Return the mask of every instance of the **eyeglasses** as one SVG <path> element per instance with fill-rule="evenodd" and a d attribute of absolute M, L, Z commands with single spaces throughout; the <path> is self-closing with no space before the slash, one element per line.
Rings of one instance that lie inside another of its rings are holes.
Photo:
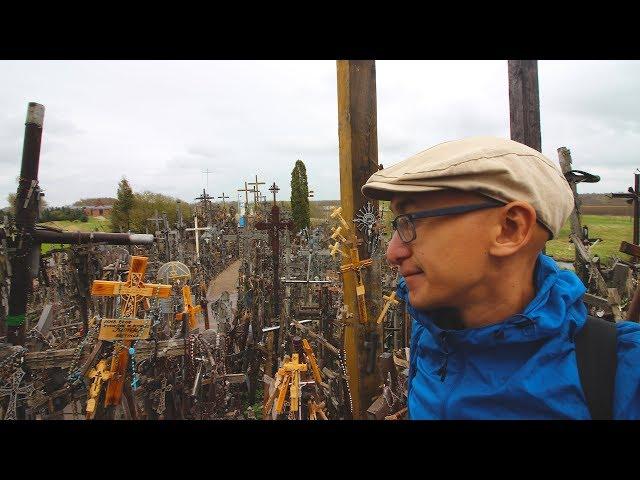
<path fill-rule="evenodd" d="M 421 211 L 397 216 L 392 222 L 393 230 L 398 232 L 400 238 L 405 244 L 415 240 L 416 236 L 414 221 L 418 219 L 465 213 L 485 209 L 499 207 L 505 204 L 497 202 L 495 203 L 488 203 L 456 206 L 444 208 Z"/>

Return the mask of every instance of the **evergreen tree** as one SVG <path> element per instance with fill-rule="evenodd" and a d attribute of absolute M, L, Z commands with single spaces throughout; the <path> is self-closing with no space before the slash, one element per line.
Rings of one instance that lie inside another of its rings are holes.
<path fill-rule="evenodd" d="M 297 160 L 291 174 L 291 208 L 294 225 L 298 231 L 306 227 L 310 227 L 310 211 L 308 195 L 308 186 L 306 168 L 302 160 Z"/>
<path fill-rule="evenodd" d="M 131 214 L 134 204 L 134 194 L 128 182 L 124 176 L 118 184 L 117 199 L 113 206 L 111 220 L 112 230 L 115 232 L 126 231 L 130 230 L 131 224 Z"/>

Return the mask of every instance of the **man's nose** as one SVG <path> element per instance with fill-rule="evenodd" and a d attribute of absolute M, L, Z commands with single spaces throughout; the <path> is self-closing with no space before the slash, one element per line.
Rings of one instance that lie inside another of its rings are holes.
<path fill-rule="evenodd" d="M 398 233 L 394 232 L 390 241 L 387 248 L 386 255 L 388 262 L 393 265 L 400 265 L 402 261 L 411 256 L 411 252 L 408 244 L 404 243 L 399 237 Z"/>

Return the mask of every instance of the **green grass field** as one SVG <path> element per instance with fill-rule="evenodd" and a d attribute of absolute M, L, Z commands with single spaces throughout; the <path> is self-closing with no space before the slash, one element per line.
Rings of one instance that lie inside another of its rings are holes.
<path fill-rule="evenodd" d="M 607 262 L 613 255 L 627 261 L 632 259 L 627 255 L 619 252 L 620 243 L 624 240 L 628 242 L 632 242 L 633 236 L 633 222 L 632 218 L 625 216 L 587 215 L 582 215 L 582 224 L 589 227 L 589 238 L 601 238 L 602 240 L 592 247 L 591 251 L 598 256 L 603 262 Z M 570 224 L 568 220 L 563 227 L 557 239 L 547 242 L 546 252 L 557 260 L 561 260 L 574 261 L 574 249 L 573 244 L 569 243 Z"/>
<path fill-rule="evenodd" d="M 87 222 L 73 221 L 55 221 L 42 223 L 42 225 L 46 225 L 52 227 L 61 229 L 65 231 L 78 232 L 76 231 L 86 232 L 99 231 L 106 232 L 110 232 L 110 223 L 108 219 L 103 220 L 93 217 L 89 217 Z M 60 248 L 60 244 L 41 244 L 41 253 L 45 253 L 54 248 Z"/>

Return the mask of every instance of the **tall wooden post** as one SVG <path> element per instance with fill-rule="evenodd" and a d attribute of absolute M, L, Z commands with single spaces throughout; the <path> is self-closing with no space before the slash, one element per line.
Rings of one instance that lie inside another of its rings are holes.
<path fill-rule="evenodd" d="M 541 152 L 541 135 L 537 60 L 508 60 L 510 115 L 510 125 L 511 139 L 524 144 Z"/>
<path fill-rule="evenodd" d="M 36 273 L 37 259 L 33 260 L 34 248 L 40 247 L 33 237 L 34 227 L 37 219 L 40 191 L 38 184 L 38 174 L 44 112 L 44 106 L 30 101 L 28 108 L 25 129 L 21 169 L 15 207 L 15 222 L 18 233 L 11 246 L 16 249 L 11 258 L 12 272 L 8 314 L 6 318 L 7 326 L 7 339 L 9 343 L 22 345 L 24 341 L 24 324 L 26 312 L 28 295 L 32 289 L 32 280 Z M 35 255 L 40 255 L 36 250 Z"/>
<path fill-rule="evenodd" d="M 349 61 L 340 59 L 337 65 L 340 183 L 342 215 L 349 223 L 367 200 L 361 193 L 361 187 L 378 168 L 377 121 L 375 61 L 369 60 Z M 344 275 L 343 289 L 344 295 L 344 302 L 352 316 L 346 320 L 345 337 L 346 364 L 353 405 L 353 417 L 357 419 L 365 417 L 365 413 L 378 386 L 376 370 L 366 374 L 366 356 L 364 350 L 365 337 L 370 330 L 377 330 L 379 339 L 381 328 L 373 322 L 366 324 L 361 323 L 358 317 L 355 279 L 353 275 Z M 380 298 L 380 275 L 378 269 L 372 268 L 364 274 L 367 287 L 367 299 Z M 360 258 L 366 258 L 362 245 L 360 249 Z M 343 265 L 349 260 L 343 259 Z M 367 305 L 373 306 L 370 300 Z"/>

